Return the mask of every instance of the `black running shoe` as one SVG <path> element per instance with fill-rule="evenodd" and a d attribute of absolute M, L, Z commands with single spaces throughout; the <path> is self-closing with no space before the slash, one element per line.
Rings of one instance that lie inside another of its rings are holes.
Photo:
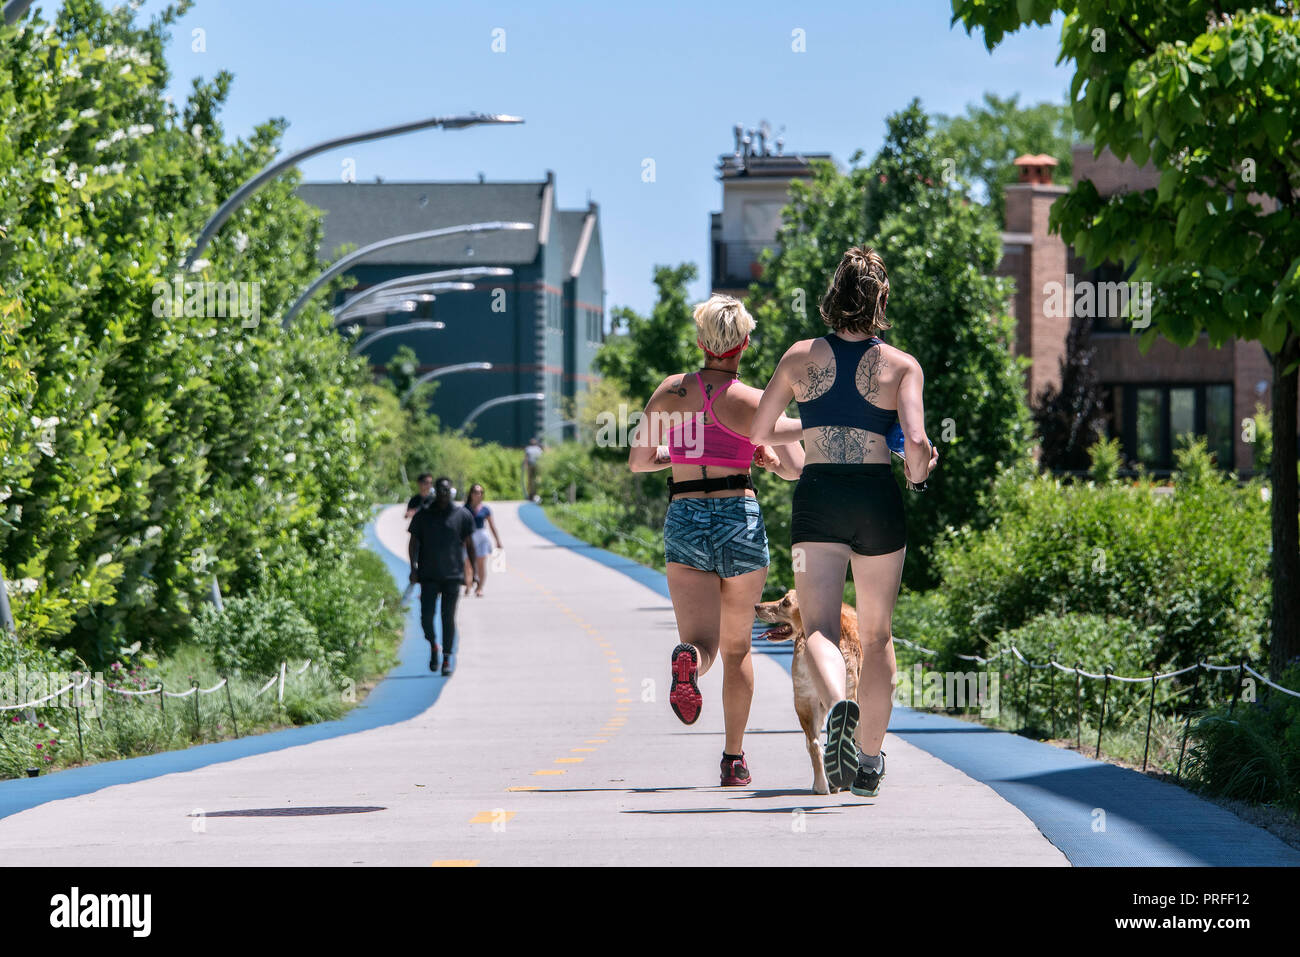
<path fill-rule="evenodd" d="M 436 644 L 432 644 L 429 665 L 430 672 L 437 673 L 439 664 L 440 646 Z"/>
<path fill-rule="evenodd" d="M 879 770 L 874 770 L 864 765 L 859 765 L 856 775 L 850 790 L 854 795 L 872 797 L 878 794 L 880 784 L 885 775 L 885 753 L 882 749 L 880 753 L 881 762 Z"/>
<path fill-rule="evenodd" d="M 829 711 L 827 719 L 827 735 L 824 753 L 825 770 L 830 788 L 847 789 L 853 782 L 857 771 L 857 747 L 854 737 L 861 713 L 856 701 L 842 700 L 835 703 Z"/>

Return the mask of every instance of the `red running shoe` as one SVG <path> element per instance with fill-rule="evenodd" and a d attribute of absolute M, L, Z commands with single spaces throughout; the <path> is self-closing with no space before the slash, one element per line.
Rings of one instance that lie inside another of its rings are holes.
<path fill-rule="evenodd" d="M 751 782 L 751 776 L 744 759 L 743 750 L 739 759 L 729 758 L 724 754 L 721 764 L 721 786 L 725 787 L 734 786 L 748 786 Z"/>
<path fill-rule="evenodd" d="M 689 644 L 681 643 L 674 648 L 671 658 L 672 683 L 669 694 L 669 702 L 674 712 L 683 723 L 690 725 L 698 719 L 702 706 L 702 697 L 696 682 L 698 671 L 698 657 L 695 648 Z"/>

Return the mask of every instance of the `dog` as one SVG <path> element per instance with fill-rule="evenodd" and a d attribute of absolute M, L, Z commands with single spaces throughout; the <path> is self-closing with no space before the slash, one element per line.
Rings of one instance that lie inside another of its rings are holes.
<path fill-rule="evenodd" d="M 833 793 L 826 777 L 823 744 L 824 729 L 828 709 L 820 702 L 811 673 L 811 664 L 807 656 L 807 640 L 795 590 L 791 589 L 780 600 L 755 605 L 756 618 L 775 625 L 762 634 L 767 640 L 775 642 L 794 641 L 794 649 L 791 669 L 795 709 L 805 736 L 807 749 L 813 765 L 813 791 L 818 794 Z M 861 649 L 856 611 L 846 603 L 841 606 L 839 649 L 846 663 L 846 699 L 856 701 L 861 662 Z"/>

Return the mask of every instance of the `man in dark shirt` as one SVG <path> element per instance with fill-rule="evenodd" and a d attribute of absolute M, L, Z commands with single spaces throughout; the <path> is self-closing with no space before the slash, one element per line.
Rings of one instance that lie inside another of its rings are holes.
<path fill-rule="evenodd" d="M 410 581 L 421 585 L 421 615 L 424 634 L 431 647 L 430 670 L 436 671 L 440 651 L 445 651 L 441 673 L 446 677 L 454 672 L 455 610 L 459 591 L 463 583 L 464 555 L 468 554 L 472 566 L 476 556 L 472 540 L 475 527 L 474 519 L 467 509 L 453 501 L 451 480 L 441 476 L 433 485 L 433 500 L 417 510 L 410 524 L 409 556 L 411 568 Z M 435 606 L 441 600 L 441 630 L 446 649 L 439 648 L 434 627 Z"/>
<path fill-rule="evenodd" d="M 433 492 L 433 477 L 430 473 L 426 472 L 418 476 L 419 492 L 408 501 L 405 518 L 409 521 L 421 506 L 431 501 Z"/>

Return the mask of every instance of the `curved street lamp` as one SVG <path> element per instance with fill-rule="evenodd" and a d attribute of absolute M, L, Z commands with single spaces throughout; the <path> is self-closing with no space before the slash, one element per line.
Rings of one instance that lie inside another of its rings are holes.
<path fill-rule="evenodd" d="M 438 367 L 416 378 L 403 396 L 401 401 L 405 403 L 415 391 L 418 386 L 424 384 L 442 376 L 464 371 L 492 370 L 493 366 L 491 362 L 469 362 Z"/>
<path fill-rule="evenodd" d="M 493 221 L 423 231 L 391 237 L 369 244 L 346 255 L 337 260 L 315 279 L 287 311 L 282 321 L 282 328 L 287 328 L 292 319 L 324 284 L 356 262 L 377 251 L 400 245 L 459 234 L 526 230 L 535 228 L 533 223 Z"/>
<path fill-rule="evenodd" d="M 391 288 L 383 295 L 371 298 L 369 302 L 360 301 L 364 297 L 359 297 L 332 310 L 334 325 L 338 325 L 360 309 L 365 309 L 377 304 L 399 302 L 405 300 L 419 302 L 430 302 L 438 298 L 430 293 L 448 291 L 466 291 L 475 289 L 474 283 L 462 282 L 446 282 L 415 285 L 409 287 Z"/>
<path fill-rule="evenodd" d="M 504 276 L 513 274 L 513 269 L 502 267 L 469 267 L 460 269 L 454 269 L 402 276 L 379 283 L 359 293 L 334 310 L 336 314 L 382 291 L 422 283 L 445 279 L 464 279 L 491 276 Z M 465 288 L 475 288 L 471 285 Z"/>
<path fill-rule="evenodd" d="M 464 432 L 468 427 L 480 414 L 488 409 L 502 404 L 519 401 L 543 401 L 546 394 L 539 392 L 531 392 L 499 397 L 486 401 L 475 408 L 467 417 L 462 424 L 459 431 Z"/>
<path fill-rule="evenodd" d="M 382 338 L 401 333 L 415 331 L 438 330 L 445 328 L 445 323 L 437 321 L 418 321 L 384 328 L 364 337 L 353 346 L 351 354 L 355 356 L 366 346 Z"/>
<path fill-rule="evenodd" d="M 13 25 L 27 10 L 33 0 L 9 0 L 4 7 L 4 19 L 6 25 Z"/>
<path fill-rule="evenodd" d="M 183 261 L 183 271 L 187 272 L 229 217 L 255 192 L 286 169 L 313 155 L 349 144 L 394 136 L 438 126 L 449 130 L 481 125 L 518 124 L 523 122 L 523 118 L 507 115 L 474 113 L 466 115 L 430 118 L 330 139 L 290 154 L 270 164 L 242 185 L 222 204 L 205 225 L 194 245 Z M 6 6 L 6 18 L 10 12 Z"/>

